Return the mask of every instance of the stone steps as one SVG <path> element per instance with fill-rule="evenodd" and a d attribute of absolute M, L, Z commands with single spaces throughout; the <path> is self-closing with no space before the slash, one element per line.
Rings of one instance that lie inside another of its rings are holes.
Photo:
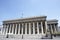
<path fill-rule="evenodd" d="M 0 40 L 56 40 L 60 40 L 59 38 L 49 39 L 40 39 L 41 35 L 23 35 L 25 37 L 22 39 L 22 35 L 13 35 L 9 35 L 9 38 L 6 38 L 6 35 L 1 35 L 0 33 Z M 33 37 L 32 38 L 32 36 L 33 36 Z M 13 37 L 15 38 L 12 38 Z"/>
<path fill-rule="evenodd" d="M 5 35 L 0 34 L 0 38 L 5 38 L 7 36 Z"/>
<path fill-rule="evenodd" d="M 8 35 L 9 38 L 13 38 L 22 39 L 39 39 L 43 36 L 39 34 L 40 35 L 35 35 L 37 34 L 33 35 Z M 6 35 L 0 35 L 0 38 L 6 38 L 8 36 Z"/>
<path fill-rule="evenodd" d="M 37 34 L 33 35 L 8 35 L 8 37 L 9 38 L 5 38 L 7 37 L 7 35 L 4 35 L 0 34 L 0 38 L 4 39 L 3 38 L 5 39 L 41 39 L 42 35 L 38 34 L 40 35 L 35 35 Z"/>
<path fill-rule="evenodd" d="M 23 35 L 23 38 L 26 39 L 39 39 L 43 36 L 41 35 Z"/>

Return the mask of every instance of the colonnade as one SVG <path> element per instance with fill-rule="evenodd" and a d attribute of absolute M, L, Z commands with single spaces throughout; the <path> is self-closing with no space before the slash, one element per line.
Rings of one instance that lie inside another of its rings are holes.
<path fill-rule="evenodd" d="M 48 29 L 52 32 L 50 33 L 56 33 L 57 31 L 57 25 L 55 24 L 48 24 L 48 28 L 49 27 Z"/>
<path fill-rule="evenodd" d="M 3 27 L 3 33 L 5 34 L 10 33 L 8 34 L 40 34 L 39 31 L 40 33 L 39 26 L 40 25 L 42 26 L 40 26 L 41 30 L 41 34 L 44 34 L 43 26 L 43 22 L 42 21 L 40 22 L 34 22 L 30 23 L 32 22 L 26 23 L 28 22 L 24 23 L 20 23 L 12 24 L 7 24 L 3 25 L 4 29 Z M 46 20 L 44 24 L 45 24 L 46 31 L 44 32 L 47 32 L 47 23 Z M 35 27 L 37 32 L 38 33 L 35 33 Z M 36 24 L 35 25 L 35 23 L 36 23 Z M 40 23 L 41 24 L 39 24 L 39 23 Z"/>

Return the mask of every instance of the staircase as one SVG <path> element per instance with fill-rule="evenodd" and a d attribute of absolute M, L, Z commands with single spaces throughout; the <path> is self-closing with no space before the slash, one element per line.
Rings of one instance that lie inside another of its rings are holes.
<path fill-rule="evenodd" d="M 25 35 L 17 35 L 19 34 L 15 35 L 16 34 L 8 35 L 3 34 L 5 35 L 1 34 L 0 34 L 0 38 L 9 38 L 16 39 L 14 38 L 19 39 L 39 39 L 43 36 L 41 34 L 37 35 L 38 34 L 31 35 L 27 35 L 29 34 Z"/>

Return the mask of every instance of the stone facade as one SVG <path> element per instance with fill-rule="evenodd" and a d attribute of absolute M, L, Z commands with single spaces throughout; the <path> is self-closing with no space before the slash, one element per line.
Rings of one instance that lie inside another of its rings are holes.
<path fill-rule="evenodd" d="M 22 37 L 27 38 L 39 38 L 41 36 L 39 35 L 44 35 L 49 32 L 52 31 L 50 32 L 55 33 L 59 30 L 57 30 L 58 26 L 58 20 L 47 20 L 49 21 L 46 20 L 47 16 L 41 16 L 39 17 L 26 18 L 18 19 L 13 20 L 9 20 L 3 21 L 3 29 L 2 33 L 4 34 L 8 34 L 12 35 L 10 34 L 14 35 L 18 35 L 16 36 L 21 35 L 23 35 L 18 37 L 22 38 L 24 38 Z"/>

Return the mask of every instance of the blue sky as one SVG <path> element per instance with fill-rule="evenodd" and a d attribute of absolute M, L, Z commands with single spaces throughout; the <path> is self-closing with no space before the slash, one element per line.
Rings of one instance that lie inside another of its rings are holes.
<path fill-rule="evenodd" d="M 60 0 L 0 0 L 0 26 L 1 25 L 3 20 L 17 19 L 17 18 L 21 18 L 23 12 L 23 16 L 25 18 L 25 17 L 32 17 L 32 16 L 43 16 L 43 15 L 46 15 L 47 16 L 47 19 L 56 19 L 59 20 L 58 23 L 60 23 Z M 60 24 L 59 25 L 60 25 Z"/>

